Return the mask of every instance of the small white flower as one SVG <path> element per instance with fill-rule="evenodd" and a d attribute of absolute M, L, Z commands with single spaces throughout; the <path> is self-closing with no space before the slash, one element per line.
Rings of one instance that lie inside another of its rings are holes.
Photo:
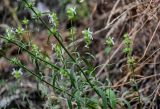
<path fill-rule="evenodd" d="M 14 77 L 18 79 L 19 78 L 23 75 L 22 69 L 21 68 L 18 70 L 13 69 L 12 74 Z"/>
<path fill-rule="evenodd" d="M 48 14 L 48 17 L 51 18 L 52 18 L 51 14 Z"/>
<path fill-rule="evenodd" d="M 108 37 L 107 41 L 106 39 L 106 44 L 109 46 L 113 46 L 115 44 L 114 39 L 113 37 Z"/>
<path fill-rule="evenodd" d="M 90 28 L 86 29 L 88 30 L 84 30 L 83 29 L 82 34 L 89 36 L 90 39 L 93 39 L 92 34 L 94 33 L 90 31 Z"/>
<path fill-rule="evenodd" d="M 113 45 L 115 44 L 113 36 L 111 39 L 113 39 L 111 41 Z"/>
<path fill-rule="evenodd" d="M 49 22 L 51 25 L 56 26 L 56 20 L 55 20 L 53 15 L 52 14 L 48 14 Z"/>
<path fill-rule="evenodd" d="M 91 39 L 93 39 L 92 34 L 94 33 L 90 31 L 90 28 L 87 29 L 89 30 L 87 30 L 89 35 Z"/>
<path fill-rule="evenodd" d="M 15 34 L 15 29 L 13 28 L 7 28 L 6 31 L 7 35 L 14 34 Z"/>
<path fill-rule="evenodd" d="M 72 8 L 71 6 L 70 10 L 75 14 L 76 14 L 76 7 L 74 7 Z"/>
<path fill-rule="evenodd" d="M 53 19 L 51 14 L 48 15 L 49 19 L 49 23 L 53 23 L 54 21 L 54 19 Z"/>
<path fill-rule="evenodd" d="M 25 28 L 18 27 L 15 31 L 17 33 L 21 33 L 19 34 L 23 33 L 24 29 Z"/>
<path fill-rule="evenodd" d="M 92 34 L 94 33 L 90 31 L 90 28 L 89 28 L 83 31 L 82 32 L 83 36 L 84 34 L 84 39 L 86 43 L 86 46 L 84 47 L 88 47 L 91 43 L 91 40 L 93 40 Z"/>
<path fill-rule="evenodd" d="M 69 20 L 72 20 L 76 18 L 76 7 L 71 5 L 68 5 L 66 8 L 66 10 L 67 16 Z"/>

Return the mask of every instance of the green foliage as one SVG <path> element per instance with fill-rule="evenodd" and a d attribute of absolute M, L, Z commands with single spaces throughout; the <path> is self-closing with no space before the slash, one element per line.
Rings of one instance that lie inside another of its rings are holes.
<path fill-rule="evenodd" d="M 92 99 L 87 99 L 86 102 L 87 107 L 90 109 L 98 109 L 99 107 L 99 101 L 97 101 L 97 98 L 90 98 Z"/>
<path fill-rule="evenodd" d="M 56 29 L 58 28 L 52 27 L 51 27 L 49 32 L 48 30 L 48 34 L 49 36 L 56 35 L 58 30 Z"/>
<path fill-rule="evenodd" d="M 80 20 L 82 18 L 86 18 L 89 14 L 90 12 L 88 6 L 87 1 L 83 0 L 61 0 L 60 3 L 61 7 L 66 9 L 67 6 L 75 6 L 76 8 L 76 15 L 74 19 L 74 20 Z M 68 11 L 69 15 L 71 15 L 73 17 L 75 13 L 69 12 Z M 73 20 L 73 19 L 69 19 L 72 20 Z"/>
<path fill-rule="evenodd" d="M 132 50 L 131 46 L 132 44 L 132 40 L 130 39 L 128 34 L 125 34 L 124 37 L 124 41 L 123 41 L 125 45 L 125 47 L 123 51 L 124 51 L 124 52 L 127 56 L 127 60 L 128 66 L 131 72 L 131 77 L 130 81 L 132 88 L 133 86 L 133 91 L 137 92 L 138 96 L 139 103 L 141 106 L 141 101 L 140 94 L 138 89 L 138 85 L 137 84 L 135 80 L 134 82 L 135 68 L 135 60 L 133 56 L 132 55 Z"/>
<path fill-rule="evenodd" d="M 105 45 L 106 44 L 105 52 L 108 54 L 109 54 L 111 50 L 115 43 L 114 42 L 113 38 L 109 37 L 106 39 Z"/>
<path fill-rule="evenodd" d="M 37 45 L 33 44 L 32 44 L 31 48 L 31 52 L 37 57 L 42 58 L 41 50 L 39 49 Z"/>
<path fill-rule="evenodd" d="M 15 38 L 15 31 L 11 28 L 7 28 L 6 31 L 6 39 L 9 40 L 14 40 Z"/>
<path fill-rule="evenodd" d="M 24 33 L 24 29 L 22 27 L 18 27 L 16 30 L 16 32 L 18 35 L 22 35 Z"/>
<path fill-rule="evenodd" d="M 112 47 L 114 44 L 113 38 L 109 37 L 108 38 L 106 41 L 106 45 Z"/>
<path fill-rule="evenodd" d="M 83 36 L 84 34 L 84 39 L 86 43 L 86 47 L 89 47 L 90 43 L 91 45 L 91 40 L 93 40 L 92 34 L 94 33 L 90 31 L 90 28 L 89 28 L 83 31 L 82 32 Z"/>
<path fill-rule="evenodd" d="M 10 62 L 15 65 L 22 65 L 19 59 L 18 59 L 14 57 L 14 58 L 11 59 Z"/>
<path fill-rule="evenodd" d="M 43 54 L 40 48 L 34 43 L 33 43 L 31 39 L 27 42 L 24 43 L 22 40 L 18 40 L 19 36 L 22 36 L 25 32 L 27 28 L 23 29 L 21 26 L 16 29 L 7 29 L 6 34 L 6 38 L 3 39 L 8 42 L 14 44 L 20 48 L 20 50 L 27 52 L 28 56 L 32 58 L 32 63 L 35 67 L 35 69 L 31 70 L 24 65 L 15 57 L 11 59 L 7 57 L 5 58 L 9 60 L 13 64 L 20 67 L 19 71 L 14 69 L 12 73 L 13 77 L 18 79 L 22 77 L 23 73 L 21 69 L 25 70 L 28 74 L 33 76 L 37 82 L 37 87 L 42 93 L 42 95 L 47 97 L 48 101 L 47 108 L 60 108 L 60 104 L 58 105 L 59 102 L 51 103 L 49 94 L 48 93 L 48 85 L 53 89 L 58 100 L 57 101 L 65 100 L 67 104 L 68 108 L 72 109 L 76 107 L 76 108 L 81 109 L 97 109 L 99 108 L 106 109 L 110 107 L 113 109 L 116 109 L 117 99 L 116 95 L 113 90 L 106 88 L 105 84 L 95 77 L 95 72 L 97 67 L 93 67 L 92 63 L 95 59 L 95 57 L 92 53 L 86 52 L 87 58 L 81 56 L 79 52 L 75 49 L 71 51 L 64 43 L 63 37 L 60 33 L 58 29 L 59 25 L 60 25 L 59 20 L 55 12 L 50 13 L 48 14 L 50 26 L 42 18 L 42 13 L 34 7 L 34 1 L 22 0 L 25 5 L 29 10 L 33 12 L 35 18 L 45 26 L 48 31 L 48 42 L 50 41 L 49 38 L 55 38 L 58 42 L 51 44 L 53 53 L 56 55 L 57 60 L 53 63 L 49 56 L 47 54 Z M 76 32 L 77 28 L 73 26 L 73 22 L 79 15 L 77 11 L 78 7 L 67 7 L 66 13 L 68 18 L 71 22 L 72 26 L 69 31 L 70 35 L 69 37 L 71 40 L 69 41 L 74 41 L 76 37 Z M 82 31 L 82 32 L 85 43 L 89 51 L 89 47 L 92 42 L 93 38 L 93 33 L 89 28 Z M 105 43 L 108 48 L 109 53 L 114 44 L 113 38 L 109 37 Z M 22 22 L 26 27 L 30 21 L 27 19 L 25 17 Z M 48 67 L 51 73 L 50 77 L 45 75 L 44 73 Z M 77 0 L 76 2 L 80 4 L 84 4 L 84 7 L 88 7 L 83 0 Z M 124 43 L 129 46 L 130 43 L 126 36 L 126 40 Z M 73 48 L 75 48 L 78 46 L 75 42 Z M 130 65 L 134 60 L 129 60 Z M 82 16 L 85 13 L 81 12 Z M 127 53 L 131 53 L 128 50 Z M 85 12 L 86 10 L 88 8 L 85 8 Z M 49 42 L 45 44 L 50 44 Z M 75 107 L 72 105 L 75 104 Z"/>
<path fill-rule="evenodd" d="M 126 34 L 128 33 L 124 34 L 124 44 L 126 45 L 130 45 L 131 43 L 131 39 L 130 39 L 128 34 Z"/>
<path fill-rule="evenodd" d="M 67 8 L 67 15 L 69 20 L 75 20 L 76 18 L 76 13 L 77 15 L 76 11 L 76 7 L 71 7 Z"/>
<path fill-rule="evenodd" d="M 132 70 L 132 72 L 134 72 L 133 69 L 134 71 L 134 67 L 135 61 L 134 57 L 132 57 L 131 53 L 132 55 L 132 50 L 131 46 L 132 42 L 131 39 L 130 39 L 128 34 L 125 34 L 124 37 L 124 41 L 123 41 L 125 45 L 125 49 L 124 47 L 123 51 L 127 56 L 127 62 L 129 66 Z"/>
<path fill-rule="evenodd" d="M 99 89 L 98 89 L 100 96 L 101 94 L 102 100 L 102 109 L 107 109 L 108 108 L 107 104 L 108 106 L 107 102 L 108 103 L 107 97 L 103 90 Z"/>
<path fill-rule="evenodd" d="M 27 25 L 29 24 L 29 21 L 26 17 L 22 20 L 22 24 Z"/>
<path fill-rule="evenodd" d="M 49 23 L 56 28 L 59 26 L 59 23 L 57 15 L 55 12 L 52 12 L 52 13 L 48 15 L 49 19 Z"/>
<path fill-rule="evenodd" d="M 71 27 L 70 30 L 70 40 L 73 41 L 75 40 L 76 32 L 76 28 L 75 27 Z"/>
<path fill-rule="evenodd" d="M 58 58 L 63 58 L 64 51 L 60 44 L 52 44 L 52 50 L 55 50 L 56 54 Z"/>
<path fill-rule="evenodd" d="M 130 65 L 134 65 L 135 63 L 135 59 L 132 57 L 128 57 L 127 63 Z"/>
<path fill-rule="evenodd" d="M 64 76 L 64 77 L 68 76 L 69 72 L 68 73 L 67 69 L 65 69 L 61 68 L 60 70 L 60 74 Z"/>
<path fill-rule="evenodd" d="M 125 45 L 125 48 L 123 50 L 124 53 L 128 55 L 131 55 L 132 50 L 130 46 L 131 46 L 131 39 L 130 39 L 128 34 L 126 33 L 124 36 L 124 40 L 123 41 Z"/>
<path fill-rule="evenodd" d="M 112 109 L 116 109 L 117 99 L 115 94 L 113 90 L 111 89 L 107 89 L 106 92 L 108 99 L 109 99 L 110 105 L 112 108 Z"/>

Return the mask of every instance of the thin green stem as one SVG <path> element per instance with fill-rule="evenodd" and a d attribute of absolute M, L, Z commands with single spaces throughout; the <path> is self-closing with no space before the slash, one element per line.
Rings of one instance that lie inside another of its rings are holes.
<path fill-rule="evenodd" d="M 63 92 L 65 91 L 59 88 L 54 86 L 48 82 L 41 78 L 41 77 L 34 73 L 30 70 L 24 66 L 20 64 L 15 64 L 17 65 L 23 69 L 27 71 L 31 74 L 36 77 L 40 80 L 53 88 L 58 90 L 62 92 Z M 4 56 L 3 55 L 4 58 L 10 61 L 12 60 L 8 58 Z M 66 91 L 67 95 L 72 96 L 72 95 L 67 92 Z"/>
<path fill-rule="evenodd" d="M 0 35 L 0 38 L 4 39 L 13 44 L 16 45 L 25 51 L 30 55 L 34 57 L 34 58 L 39 60 L 49 65 L 57 70 L 59 70 L 61 69 L 57 66 L 53 64 L 42 59 L 36 56 L 28 50 L 24 48 L 24 47 L 19 44 L 18 44 L 14 41 L 8 39 L 3 36 Z"/>
<path fill-rule="evenodd" d="M 85 78 L 87 82 L 88 82 L 91 87 L 92 89 L 93 87 L 93 89 L 97 94 L 100 98 L 101 96 L 96 88 L 90 81 L 85 73 L 82 69 L 77 63 L 76 61 L 69 52 L 60 40 L 59 37 L 62 37 L 60 33 L 58 31 L 57 34 L 54 34 L 53 32 L 42 18 L 38 16 L 37 12 L 32 8 L 34 7 L 29 7 L 37 17 L 42 23 L 43 25 L 44 23 L 44 25 L 47 29 L 47 31 L 48 29 L 50 33 L 52 33 L 58 42 L 62 47 L 67 54 L 76 65 L 77 67 L 81 72 Z M 28 4 L 27 0 L 22 0 L 27 4 L 25 5 L 29 6 L 29 2 Z"/>

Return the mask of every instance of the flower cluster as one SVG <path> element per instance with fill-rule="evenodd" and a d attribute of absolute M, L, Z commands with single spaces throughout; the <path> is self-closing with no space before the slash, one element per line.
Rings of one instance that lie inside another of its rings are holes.
<path fill-rule="evenodd" d="M 64 53 L 64 51 L 62 47 L 61 48 L 60 44 L 51 44 L 52 46 L 52 51 L 53 49 L 56 53 L 57 57 L 61 58 Z"/>
<path fill-rule="evenodd" d="M 84 34 L 84 39 L 86 43 L 86 47 L 87 47 L 91 44 L 91 40 L 93 40 L 92 34 L 94 33 L 90 31 L 90 28 L 87 29 L 83 31 L 82 32 L 83 36 Z"/>
<path fill-rule="evenodd" d="M 106 46 L 105 51 L 107 54 L 110 53 L 111 50 L 115 43 L 113 37 L 111 37 L 109 36 L 106 40 L 105 45 L 106 43 L 107 48 Z"/>
<path fill-rule="evenodd" d="M 42 58 L 41 50 L 39 49 L 37 45 L 33 44 L 32 45 L 31 52 L 37 57 Z"/>
<path fill-rule="evenodd" d="M 106 45 L 112 47 L 115 43 L 113 37 L 111 38 L 112 37 L 108 37 L 108 39 L 106 41 Z"/>
<path fill-rule="evenodd" d="M 131 39 L 130 39 L 128 34 L 125 34 L 124 37 L 124 42 L 123 40 L 125 47 L 123 50 L 123 51 L 127 56 L 127 63 L 130 64 L 128 65 L 133 67 L 135 63 L 135 59 L 131 56 L 132 52 L 132 50 L 131 46 L 132 42 Z"/>
<path fill-rule="evenodd" d="M 24 33 L 24 29 L 22 27 L 18 27 L 15 31 L 18 35 L 22 35 Z"/>
<path fill-rule="evenodd" d="M 25 17 L 22 22 L 24 25 L 28 25 L 29 21 L 26 17 Z"/>
<path fill-rule="evenodd" d="M 76 7 L 70 7 L 68 8 L 67 9 L 67 15 L 69 20 L 74 20 L 76 17 Z"/>
<path fill-rule="evenodd" d="M 125 34 L 124 36 L 124 40 L 123 40 L 125 47 L 123 50 L 124 53 L 128 55 L 130 55 L 132 51 L 131 46 L 130 48 L 131 44 L 131 39 L 130 39 L 128 34 Z"/>
<path fill-rule="evenodd" d="M 6 31 L 6 36 L 7 40 L 14 40 L 15 38 L 15 30 L 12 28 L 7 28 Z"/>
<path fill-rule="evenodd" d="M 49 23 L 53 26 L 57 28 L 59 24 L 58 19 L 58 18 L 55 12 L 52 12 L 52 13 L 48 15 L 49 19 Z"/>

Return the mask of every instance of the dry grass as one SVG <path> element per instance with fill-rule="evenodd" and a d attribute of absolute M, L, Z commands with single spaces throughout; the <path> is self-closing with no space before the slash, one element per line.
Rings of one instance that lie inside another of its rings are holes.
<path fill-rule="evenodd" d="M 160 22 L 160 6 L 159 1 L 151 0 L 138 1 L 119 0 L 110 2 L 106 0 L 100 2 L 97 6 L 97 10 L 93 14 L 94 21 L 93 26 L 95 38 L 97 40 L 97 44 L 92 45 L 100 49 L 96 53 L 97 63 L 102 64 L 102 65 L 98 70 L 96 76 L 102 79 L 102 80 L 109 77 L 111 79 L 112 83 L 111 87 L 116 88 L 120 96 L 127 99 L 131 102 L 133 109 L 138 109 L 139 106 L 136 99 L 136 95 L 131 92 L 132 88 L 130 85 L 130 81 L 131 73 L 128 68 L 126 61 L 126 57 L 122 51 L 123 45 L 122 39 L 124 34 L 128 32 L 133 42 L 133 51 L 132 55 L 136 58 L 135 76 L 138 83 L 138 87 L 140 91 L 142 106 L 143 104 L 143 109 L 148 108 L 159 108 L 160 90 L 159 84 L 160 82 L 160 73 L 159 75 L 160 67 L 160 35 L 159 37 L 160 30 L 159 26 Z M 100 45 L 105 42 L 103 39 L 109 36 L 113 36 L 116 43 L 109 57 L 106 55 L 102 46 Z M 111 64 L 111 68 L 108 68 L 109 64 Z"/>

